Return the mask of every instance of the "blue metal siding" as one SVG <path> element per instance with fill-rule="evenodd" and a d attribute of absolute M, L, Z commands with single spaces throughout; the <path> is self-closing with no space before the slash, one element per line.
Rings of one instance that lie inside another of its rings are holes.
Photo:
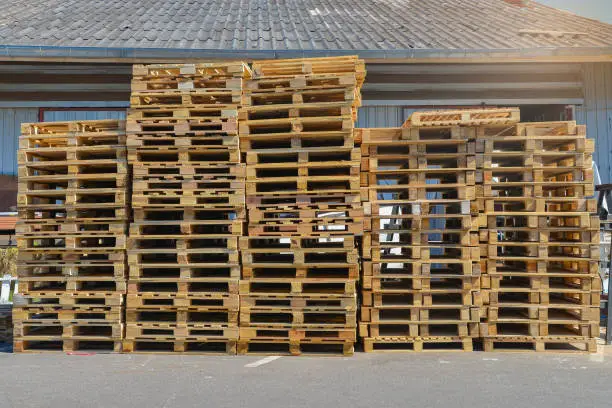
<path fill-rule="evenodd" d="M 34 108 L 4 108 L 0 110 L 0 174 L 7 175 L 17 175 L 17 160 L 18 138 L 20 134 L 20 127 L 22 123 L 36 122 L 38 118 L 38 109 Z"/>
<path fill-rule="evenodd" d="M 612 63 L 592 63 L 583 65 L 584 105 L 576 108 L 576 119 L 578 123 L 587 125 L 587 136 L 595 140 L 595 150 L 594 159 L 596 163 L 603 183 L 612 183 L 612 177 L 612 95 Z"/>
<path fill-rule="evenodd" d="M 63 121 L 86 120 L 122 119 L 125 119 L 126 115 L 126 110 L 114 111 L 106 111 L 102 110 L 98 111 L 78 110 L 63 110 L 55 111 L 51 110 L 49 111 L 44 111 L 44 121 Z"/>
<path fill-rule="evenodd" d="M 359 108 L 356 127 L 361 128 L 392 127 L 398 127 L 402 125 L 403 121 L 403 110 L 402 106 L 363 106 Z"/>

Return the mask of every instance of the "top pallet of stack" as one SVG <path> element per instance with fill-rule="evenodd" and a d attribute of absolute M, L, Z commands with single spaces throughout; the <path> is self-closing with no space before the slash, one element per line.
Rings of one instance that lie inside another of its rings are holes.
<path fill-rule="evenodd" d="M 318 74 L 355 74 L 358 87 L 363 84 L 365 77 L 365 62 L 354 55 L 352 56 L 315 58 L 272 60 L 262 60 L 253 62 L 254 78 L 262 78 L 281 77 L 305 75 Z"/>
<path fill-rule="evenodd" d="M 119 145 L 125 146 L 125 121 L 108 120 L 90 121 L 52 122 L 30 123 L 25 123 L 21 125 L 21 135 L 19 139 L 19 149 L 38 148 L 55 148 L 85 146 L 100 146 Z"/>
<path fill-rule="evenodd" d="M 243 80 L 251 78 L 251 70 L 244 62 L 236 62 L 201 63 L 191 64 L 167 64 L 133 65 L 132 91 L 130 102 L 132 108 L 139 107 L 178 105 L 198 105 L 239 104 L 241 91 L 243 87 Z"/>
<path fill-rule="evenodd" d="M 520 122 L 520 112 L 519 108 L 501 108 L 499 109 L 476 109 L 433 111 L 415 112 L 406 120 L 402 126 L 403 128 L 414 127 L 437 126 L 450 126 L 455 125 L 470 126 L 491 125 L 514 124 Z"/>
<path fill-rule="evenodd" d="M 248 65 L 240 61 L 231 61 L 229 62 L 193 63 L 175 64 L 137 64 L 133 66 L 133 77 L 140 80 L 146 78 L 161 78 L 184 77 L 215 78 L 243 78 L 247 79 L 251 77 L 252 73 Z"/>

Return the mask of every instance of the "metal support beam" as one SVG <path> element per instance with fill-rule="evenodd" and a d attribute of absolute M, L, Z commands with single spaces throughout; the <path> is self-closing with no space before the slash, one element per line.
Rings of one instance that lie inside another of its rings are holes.
<path fill-rule="evenodd" d="M 388 99 L 369 99 L 365 95 L 362 104 L 364 106 L 416 106 L 420 107 L 433 106 L 483 105 L 517 106 L 524 105 L 580 105 L 584 104 L 584 99 L 580 98 L 555 98 L 515 99 L 424 99 L 418 99 L 412 100 L 402 99 L 398 100 Z"/>

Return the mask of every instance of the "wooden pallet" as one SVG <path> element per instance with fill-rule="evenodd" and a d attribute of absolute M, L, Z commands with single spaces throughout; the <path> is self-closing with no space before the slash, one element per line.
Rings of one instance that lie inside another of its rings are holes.
<path fill-rule="evenodd" d="M 206 325 L 213 325 L 221 327 L 235 327 L 238 323 L 238 312 L 226 309 L 218 308 L 186 307 L 173 307 L 156 310 L 147 308 L 143 309 L 126 309 L 126 315 L 125 322 L 128 324 L 140 323 L 155 324 L 176 324 L 185 325 L 189 324 Z"/>
<path fill-rule="evenodd" d="M 57 339 L 57 338 L 45 340 L 31 340 L 15 338 L 13 342 L 13 351 L 19 353 L 34 353 L 51 352 L 74 353 L 118 353 L 122 351 L 122 340 L 118 339 L 100 339 L 96 338 L 88 339 Z"/>
<path fill-rule="evenodd" d="M 180 105 L 226 105 L 231 104 L 238 105 L 241 101 L 241 91 L 229 88 L 200 88 L 198 89 L 174 90 L 157 90 L 132 92 L 130 98 L 130 107 L 133 109 L 141 107 L 148 108 L 161 106 Z"/>
<path fill-rule="evenodd" d="M 140 162 L 134 163 L 133 172 L 134 179 L 145 179 L 153 177 L 155 178 L 174 179 L 181 177 L 196 179 L 200 178 L 204 179 L 208 178 L 213 180 L 216 176 L 223 177 L 240 177 L 241 174 L 245 174 L 244 166 L 237 163 L 224 162 L 210 163 L 204 162 L 200 163 L 154 162 Z"/>
<path fill-rule="evenodd" d="M 184 165 L 226 165 L 230 163 L 239 163 L 239 153 L 237 147 L 233 146 L 222 147 L 216 146 L 211 146 L 204 149 L 200 147 L 184 146 L 156 146 L 148 147 L 131 148 L 128 152 L 128 161 L 133 163 L 134 167 L 140 166 L 145 163 L 154 166 L 165 167 L 169 164 Z M 136 170 L 134 174 L 136 177 Z"/>
<path fill-rule="evenodd" d="M 135 77 L 148 77 L 157 78 L 183 76 L 195 76 L 205 78 L 219 78 L 228 77 L 249 78 L 251 75 L 251 71 L 248 65 L 241 61 L 236 61 L 224 62 L 220 61 L 218 62 L 187 63 L 151 64 L 134 64 L 132 68 L 132 75 Z"/>
<path fill-rule="evenodd" d="M 130 340 L 143 340 L 147 339 L 163 341 L 174 340 L 209 340 L 213 339 L 228 340 L 237 340 L 239 335 L 238 327 L 229 327 L 218 325 L 192 323 L 184 324 L 165 323 L 129 322 L 126 325 L 125 339 Z"/>
<path fill-rule="evenodd" d="M 111 120 L 92 120 L 89 121 L 55 122 L 23 123 L 21 126 L 21 135 L 19 139 L 19 149 L 40 148 L 59 148 L 89 146 L 102 146 L 125 145 L 125 121 Z"/>
<path fill-rule="evenodd" d="M 130 231 L 129 236 L 137 238 L 147 236 L 162 236 L 166 238 L 176 238 L 178 239 L 187 237 L 194 238 L 221 238 L 242 235 L 243 220 L 233 220 L 228 217 L 221 217 L 220 215 L 219 219 L 207 220 L 192 220 L 186 221 L 182 220 L 166 221 L 139 221 L 130 224 Z"/>
<path fill-rule="evenodd" d="M 323 308 L 315 310 L 305 309 L 293 309 L 289 308 L 281 309 L 276 308 L 272 309 L 264 307 L 246 308 L 241 306 L 240 313 L 240 325 L 245 327 L 258 328 L 285 328 L 289 329 L 294 328 L 306 329 L 313 328 L 323 329 L 328 328 L 353 328 L 357 327 L 357 319 L 356 312 L 352 311 L 332 310 L 326 310 Z"/>
<path fill-rule="evenodd" d="M 477 109 L 453 110 L 414 112 L 401 127 L 422 126 L 440 126 L 457 125 L 468 126 L 517 124 L 520 120 L 520 113 L 519 108 L 503 108 L 499 109 Z"/>
<path fill-rule="evenodd" d="M 149 257 L 141 256 L 135 256 L 131 257 L 130 272 L 129 279 L 146 281 L 147 280 L 163 282 L 192 279 L 195 282 L 201 282 L 212 281 L 216 279 L 235 278 L 240 277 L 240 267 L 238 261 L 238 253 L 236 250 L 234 254 L 218 256 L 211 259 L 207 259 L 207 253 L 193 258 L 188 255 L 177 254 L 176 256 L 160 252 L 162 259 L 156 259 L 154 255 Z M 155 250 L 150 253 L 155 255 Z"/>
<path fill-rule="evenodd" d="M 126 234 L 127 222 L 114 219 L 102 219 L 82 221 L 80 220 L 59 220 L 55 221 L 49 220 L 22 220 L 18 221 L 15 227 L 16 233 L 23 237 L 32 236 L 42 236 L 47 235 L 57 237 L 68 235 L 76 235 L 82 232 L 86 234 L 91 233 L 93 234 L 98 233 L 105 234 L 112 233 L 122 235 Z"/>
<path fill-rule="evenodd" d="M 337 75 L 350 74 L 355 75 L 358 85 L 362 84 L 365 78 L 365 62 L 356 56 L 342 56 L 340 57 L 304 58 L 288 59 L 258 60 L 253 62 L 252 66 L 255 79 L 256 78 L 300 77 L 305 75 L 320 74 L 333 74 Z"/>
<path fill-rule="evenodd" d="M 243 279 L 268 279 L 272 281 L 285 279 L 290 280 L 296 279 L 309 281 L 324 280 L 330 279 L 336 281 L 340 279 L 351 280 L 357 280 L 359 277 L 359 265 L 357 262 L 344 264 L 334 263 L 317 263 L 310 265 L 296 265 L 289 262 L 271 265 L 267 264 L 262 266 L 258 265 L 244 265 L 242 268 L 242 275 Z"/>
<path fill-rule="evenodd" d="M 134 122 L 152 120 L 166 120 L 185 119 L 208 120 L 215 121 L 225 119 L 237 118 L 238 112 L 237 106 L 232 104 L 226 105 L 214 105 L 210 106 L 202 105 L 186 105 L 181 104 L 177 105 L 172 105 L 132 109 L 128 109 L 126 127 L 127 128 Z"/>
<path fill-rule="evenodd" d="M 327 247 L 325 248 L 307 248 L 277 249 L 271 248 L 241 249 L 242 265 L 250 267 L 274 267 L 278 264 L 284 264 L 290 266 L 309 266 L 326 267 L 345 266 L 358 263 L 358 254 L 356 249 L 350 248 Z"/>
<path fill-rule="evenodd" d="M 192 354 L 231 355 L 236 354 L 236 340 L 230 340 L 215 338 L 193 340 L 177 339 L 164 340 L 154 339 L 127 339 L 123 340 L 123 353 L 171 353 Z"/>
<path fill-rule="evenodd" d="M 323 341 L 347 341 L 352 342 L 356 341 L 356 330 L 353 328 L 330 328 L 326 327 L 322 328 L 313 327 L 305 328 L 284 328 L 268 327 L 264 328 L 252 327 L 240 327 L 240 340 L 253 340 L 274 342 L 279 340 L 290 341 L 288 342 L 309 339 L 319 339 Z"/>
<path fill-rule="evenodd" d="M 359 331 L 362 337 L 470 337 L 475 338 L 479 336 L 479 323 L 466 321 L 449 321 L 451 320 L 438 323 L 434 321 L 425 322 L 416 322 L 406 321 L 400 322 L 396 321 L 388 323 L 370 323 L 366 325 L 362 325 L 364 330 Z"/>
<path fill-rule="evenodd" d="M 378 276 L 364 276 L 362 284 L 364 289 L 370 289 L 375 292 L 383 292 L 389 290 L 420 290 L 444 292 L 475 290 L 480 289 L 480 277 L 467 275 L 453 276 L 410 276 L 399 274 L 395 275 L 390 273 L 388 275 Z"/>
<path fill-rule="evenodd" d="M 59 322 L 44 322 L 40 321 L 32 322 L 23 322 L 14 318 L 14 322 L 13 334 L 15 338 L 24 341 L 48 341 L 68 339 L 75 340 L 119 340 L 123 335 L 123 325 L 120 321 L 70 322 L 63 321 Z"/>
<path fill-rule="evenodd" d="M 410 276 L 428 278 L 437 278 L 470 276 L 481 277 L 481 266 L 477 260 L 467 259 L 469 260 L 454 259 L 444 260 L 434 259 L 424 260 L 412 260 L 401 263 L 380 263 L 368 261 L 363 261 L 362 268 L 364 277 L 371 276 L 383 277 L 389 275 L 394 276 Z"/>
<path fill-rule="evenodd" d="M 179 91 L 202 90 L 240 89 L 242 84 L 241 78 L 234 75 L 218 75 L 211 76 L 194 74 L 190 75 L 182 73 L 178 75 L 156 75 L 136 76 L 132 78 L 131 85 L 132 94 L 145 94 L 149 92 L 154 93 L 162 91 L 174 92 Z"/>
<path fill-rule="evenodd" d="M 545 290 L 539 290 L 527 288 L 517 288 L 500 291 L 494 291 L 488 290 L 482 292 L 484 302 L 492 306 L 500 306 L 509 304 L 516 305 L 535 305 L 533 304 L 546 305 L 565 304 L 569 302 L 580 305 L 596 305 L 601 299 L 601 284 L 593 279 L 592 284 L 590 289 L 583 289 L 570 286 Z"/>
<path fill-rule="evenodd" d="M 13 299 L 14 307 L 55 307 L 59 306 L 70 307 L 90 307 L 119 306 L 123 305 L 123 293 L 107 291 L 74 291 L 70 292 L 54 291 L 38 292 L 32 295 L 19 293 L 15 295 Z"/>
<path fill-rule="evenodd" d="M 20 220 L 31 220 L 55 222 L 60 222 L 63 220 L 86 223 L 89 222 L 117 220 L 128 220 L 128 209 L 124 206 L 112 206 L 88 204 L 83 204 L 66 207 L 58 207 L 46 208 L 52 206 L 45 204 L 44 208 L 19 209 L 18 212 Z"/>
<path fill-rule="evenodd" d="M 25 295 L 29 295 L 33 296 L 51 292 L 59 293 L 76 292 L 114 292 L 125 293 L 126 289 L 126 282 L 122 279 L 118 279 L 113 276 L 108 277 L 99 277 L 93 276 L 19 276 L 19 293 Z"/>
<path fill-rule="evenodd" d="M 313 311 L 322 310 L 355 312 L 357 309 L 357 301 L 356 297 L 341 297 L 322 295 L 307 295 L 303 296 L 283 295 L 268 294 L 266 295 L 246 295 L 240 296 L 240 305 L 244 310 L 251 309 L 256 309 L 260 307 L 264 307 L 269 310 L 299 309 Z"/>
<path fill-rule="evenodd" d="M 240 339 L 238 342 L 238 354 L 243 355 L 247 354 L 256 355 L 287 355 L 298 356 L 302 355 L 339 356 L 349 357 L 353 355 L 354 351 L 354 342 L 341 340 L 324 340 L 317 338 L 306 338 L 298 340 L 272 339 L 250 339 L 246 340 Z"/>
<path fill-rule="evenodd" d="M 395 291 L 390 291 L 386 293 L 375 293 L 370 290 L 363 290 L 362 295 L 362 302 L 364 306 L 382 307 L 405 306 L 417 306 L 415 307 L 425 306 L 429 307 L 436 306 L 445 307 L 454 306 L 458 307 L 467 305 L 482 306 L 481 292 L 469 290 L 459 291 L 443 291 L 445 292 L 417 290 L 419 291 L 405 291 L 401 292 Z"/>
<path fill-rule="evenodd" d="M 46 234 L 31 234 L 27 236 L 17 238 L 17 247 L 21 250 L 33 250 L 42 251 L 64 249 L 62 250 L 71 251 L 95 249 L 104 250 L 125 249 L 126 239 L 124 235 L 119 235 L 109 232 L 102 232 L 98 233 L 92 232 L 85 232 L 81 233 L 75 233 L 55 238 Z"/>
<path fill-rule="evenodd" d="M 469 305 L 456 305 L 448 306 L 444 305 L 428 306 L 414 306 L 394 305 L 396 306 L 370 307 L 361 307 L 361 323 L 402 324 L 418 324 L 422 323 L 433 324 L 442 324 L 458 322 L 480 322 L 480 308 Z"/>
<path fill-rule="evenodd" d="M 449 146 L 455 144 L 468 144 L 469 141 L 476 139 L 476 132 L 474 128 L 467 127 L 463 127 L 456 125 L 440 125 L 442 126 L 424 127 L 380 128 L 376 128 L 356 129 L 355 132 L 360 134 L 359 136 L 364 152 L 372 151 L 376 152 L 380 148 L 387 146 L 406 146 L 426 144 Z"/>
<path fill-rule="evenodd" d="M 523 352 L 547 352 L 551 353 L 570 352 L 587 352 L 592 353 L 597 352 L 597 342 L 595 338 L 557 337 L 553 336 L 547 337 L 540 337 L 519 336 L 515 337 L 507 337 L 503 338 L 495 337 L 483 339 L 484 351 L 489 352 L 502 352 L 506 351 Z"/>
<path fill-rule="evenodd" d="M 37 262 L 19 262 L 18 267 L 18 273 L 21 277 L 49 276 L 87 276 L 114 277 L 122 280 L 126 274 L 126 267 L 124 262 L 110 262 L 106 261 L 96 262 L 78 262 L 80 263 L 46 261 L 42 260 Z"/>
<path fill-rule="evenodd" d="M 16 322 L 25 323 L 57 323 L 55 324 L 69 323 L 73 324 L 80 323 L 86 324 L 100 322 L 121 322 L 122 318 L 122 308 L 119 306 L 84 306 L 86 307 L 74 306 L 57 305 L 53 306 L 15 306 L 13 309 L 13 317 Z"/>
<path fill-rule="evenodd" d="M 203 295 L 234 294 L 238 294 L 239 290 L 238 278 L 229 278 L 200 278 L 199 279 L 187 278 L 180 280 L 176 278 L 139 278 L 138 280 L 132 279 L 128 282 L 128 294 L 156 295 L 157 294 L 170 295 L 172 294 L 178 297 L 195 297 Z"/>
<path fill-rule="evenodd" d="M 324 279 L 293 279 L 289 281 L 285 279 L 257 279 L 253 278 L 246 280 L 240 280 L 240 295 L 253 295 L 257 296 L 264 295 L 287 295 L 314 296 L 325 295 L 341 297 L 354 296 L 356 293 L 357 282 L 343 278 L 337 279 L 328 278 Z"/>
<path fill-rule="evenodd" d="M 159 310 L 177 308 L 197 308 L 199 307 L 213 309 L 225 309 L 235 311 L 239 311 L 239 298 L 237 294 L 212 293 L 195 294 L 156 292 L 150 293 L 134 293 L 131 291 L 127 294 L 126 301 L 126 307 L 129 309 L 148 309 Z"/>
<path fill-rule="evenodd" d="M 312 74 L 290 75 L 275 77 L 261 77 L 244 81 L 243 93 L 247 95 L 251 93 L 268 92 L 276 92 L 279 90 L 289 90 L 293 89 L 306 90 L 312 89 L 314 90 L 331 89 L 347 87 L 356 87 L 357 83 L 355 75 L 348 73 L 345 75 L 341 75 L 333 73 L 323 74 Z"/>
<path fill-rule="evenodd" d="M 377 337 L 373 338 L 363 338 L 364 352 L 442 352 L 451 351 L 449 352 L 464 351 L 469 352 L 473 351 L 473 338 L 449 337 L 424 338 L 402 337 Z"/>

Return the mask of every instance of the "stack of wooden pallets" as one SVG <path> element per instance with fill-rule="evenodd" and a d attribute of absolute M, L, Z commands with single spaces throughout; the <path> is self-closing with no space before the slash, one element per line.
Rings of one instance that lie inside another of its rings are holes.
<path fill-rule="evenodd" d="M 512 349 L 541 351 L 565 349 L 595 351 L 598 334 L 600 283 L 598 272 L 599 247 L 598 220 L 594 214 L 592 162 L 593 142 L 586 139 L 585 129 L 574 122 L 520 123 L 518 108 L 457 111 L 420 112 L 413 114 L 401 129 L 364 129 L 359 131 L 362 142 L 362 181 L 367 219 L 363 248 L 363 301 L 360 329 L 366 351 L 383 350 L 472 349 L 472 338 L 480 337 L 487 352 Z"/>
<path fill-rule="evenodd" d="M 125 273 L 125 252 L 128 203 L 126 197 L 128 174 L 126 151 L 125 123 L 112 120 L 99 121 L 65 122 L 23 124 L 19 141 L 19 222 L 17 226 L 19 294 L 14 297 L 14 350 L 19 352 L 34 351 L 120 351 L 123 331 L 122 302 L 126 290 Z"/>
<path fill-rule="evenodd" d="M 484 126 L 477 128 L 479 199 L 483 264 L 483 295 L 485 303 L 482 333 L 485 350 L 530 349 L 541 351 L 577 347 L 590 351 L 596 351 L 596 339 L 599 335 L 599 301 L 601 285 L 598 273 L 599 245 L 599 223 L 594 200 L 588 198 L 594 194 L 592 166 L 593 140 L 586 140 L 586 129 L 571 122 L 551 122 L 547 123 L 521 123 L 513 125 Z"/>
<path fill-rule="evenodd" d="M 249 215 L 248 236 L 241 239 L 243 271 L 240 287 L 241 300 L 239 353 L 281 353 L 298 354 L 322 352 L 351 355 L 356 335 L 356 289 L 359 276 L 359 260 L 354 238 L 362 232 L 363 215 L 359 197 L 359 151 L 354 145 L 353 125 L 364 75 L 364 63 L 355 57 L 262 61 L 253 63 L 254 79 L 246 82 L 239 122 L 241 149 L 246 156 L 247 170 L 246 196 Z"/>
<path fill-rule="evenodd" d="M 480 305 L 479 286 L 480 278 L 477 218 L 474 205 L 476 160 L 473 137 L 469 135 L 471 130 L 452 125 L 422 123 L 418 126 L 396 128 L 362 129 L 362 184 L 367 218 L 363 249 L 363 305 L 361 311 L 360 335 L 364 338 L 364 351 L 451 349 L 472 351 L 472 339 L 478 335 Z"/>
<path fill-rule="evenodd" d="M 238 336 L 238 287 L 240 272 L 238 245 L 245 217 L 244 200 L 245 167 L 240 164 L 237 117 L 244 79 L 250 76 L 248 67 L 240 62 L 223 63 L 134 65 L 131 102 L 127 123 L 129 162 L 133 169 L 133 186 L 132 197 L 133 217 L 128 244 L 129 281 L 127 298 L 125 351 L 216 352 L 235 353 Z"/>

